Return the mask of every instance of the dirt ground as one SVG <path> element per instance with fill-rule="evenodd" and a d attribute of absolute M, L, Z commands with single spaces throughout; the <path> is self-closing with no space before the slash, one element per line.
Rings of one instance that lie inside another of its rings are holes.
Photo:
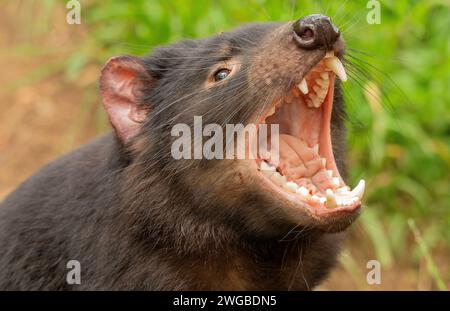
<path fill-rule="evenodd" d="M 38 19 L 43 17 L 34 15 L 33 9 L 24 10 L 15 4 L 1 8 L 4 14 L 0 24 L 0 200 L 20 183 L 47 162 L 85 142 L 107 129 L 107 123 L 96 90 L 100 64 L 91 64 L 85 67 L 77 79 L 70 81 L 62 71 L 63 65 L 77 48 L 88 32 L 81 26 L 73 26 L 59 22 L 64 16 L 60 11 L 52 14 L 41 30 L 28 26 L 38 24 Z M 423 262 L 417 266 L 402 266 L 399 262 L 387 270 L 382 270 L 382 284 L 369 286 L 366 281 L 366 262 L 373 258 L 370 246 L 366 244 L 361 228 L 356 225 L 352 230 L 347 249 L 342 256 L 346 264 L 340 264 L 330 277 L 319 289 L 326 290 L 349 290 L 353 289 L 366 290 L 426 290 L 435 289 Z M 449 275 L 450 271 L 444 260 L 440 266 L 448 270 L 440 272 Z"/>
<path fill-rule="evenodd" d="M 87 89 L 95 88 L 99 67 L 94 65 L 90 66 L 81 73 L 81 79 L 68 83 L 60 67 L 76 49 L 78 43 L 85 35 L 84 31 L 64 23 L 57 23 L 54 17 L 41 36 L 22 22 L 30 18 L 30 23 L 38 23 L 38 17 L 28 16 L 27 11 L 17 6 L 6 6 L 3 17 L 0 21 L 0 85 L 0 159 L 0 200 L 19 183 L 45 163 L 96 135 L 95 117 L 101 105 L 80 105 L 80 100 L 85 94 Z M 91 101 L 98 101 L 95 97 Z M 64 18 L 64 14 L 58 17 Z"/>

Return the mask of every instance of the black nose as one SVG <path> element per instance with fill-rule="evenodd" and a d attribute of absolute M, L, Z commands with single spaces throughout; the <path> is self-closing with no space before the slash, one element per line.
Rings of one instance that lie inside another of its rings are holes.
<path fill-rule="evenodd" d="M 308 49 L 326 48 L 329 51 L 340 35 L 339 29 L 333 25 L 329 17 L 318 14 L 313 14 L 298 20 L 293 24 L 294 36 L 295 39 L 301 48 Z"/>

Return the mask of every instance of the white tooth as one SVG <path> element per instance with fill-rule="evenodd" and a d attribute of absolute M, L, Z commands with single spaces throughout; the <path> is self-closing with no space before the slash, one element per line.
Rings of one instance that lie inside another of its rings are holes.
<path fill-rule="evenodd" d="M 352 198 L 351 198 L 348 200 L 349 204 L 353 204 L 357 202 L 358 200 L 358 198 L 354 197 Z"/>
<path fill-rule="evenodd" d="M 309 96 L 312 102 L 313 107 L 317 108 L 321 106 L 322 102 L 320 98 L 316 95 L 314 94 L 310 94 Z"/>
<path fill-rule="evenodd" d="M 298 185 L 295 183 L 290 181 L 286 183 L 285 186 L 287 189 L 294 193 L 295 193 L 298 188 Z"/>
<path fill-rule="evenodd" d="M 327 79 L 318 78 L 315 80 L 316 84 L 325 89 L 328 89 L 329 84 L 329 80 Z M 324 74 L 328 76 L 326 73 L 322 73 Z"/>
<path fill-rule="evenodd" d="M 320 74 L 321 79 L 325 81 L 326 82 L 330 81 L 329 80 L 329 76 L 327 72 L 324 72 Z"/>
<path fill-rule="evenodd" d="M 317 85 L 322 86 L 322 87 L 326 85 L 326 82 L 320 78 L 317 78 L 315 81 Z"/>
<path fill-rule="evenodd" d="M 333 177 L 332 181 L 333 185 L 338 186 L 340 185 L 340 181 L 338 177 Z"/>
<path fill-rule="evenodd" d="M 362 180 L 360 180 L 358 184 L 351 192 L 351 196 L 356 197 L 360 198 L 358 199 L 362 199 L 362 198 L 364 194 L 365 186 L 365 182 L 362 178 Z"/>
<path fill-rule="evenodd" d="M 333 171 L 331 170 L 327 170 L 326 173 L 328 177 L 332 177 L 333 175 Z"/>
<path fill-rule="evenodd" d="M 349 206 L 357 202 L 358 199 L 357 198 L 353 198 L 343 197 L 341 198 L 337 198 L 337 204 L 341 206 Z"/>
<path fill-rule="evenodd" d="M 260 165 L 261 170 L 264 171 L 275 171 L 276 169 L 276 167 L 270 164 L 265 161 L 262 161 Z"/>
<path fill-rule="evenodd" d="M 325 99 L 326 93 L 321 91 L 319 91 L 316 94 L 316 98 L 315 98 L 321 105 L 324 99 Z"/>
<path fill-rule="evenodd" d="M 324 100 L 326 96 L 326 94 L 318 94 L 319 107 L 321 106 L 324 101 Z"/>
<path fill-rule="evenodd" d="M 317 154 L 318 154 L 319 149 L 319 145 L 317 144 L 315 144 L 312 148 L 313 152 Z"/>
<path fill-rule="evenodd" d="M 344 68 L 343 65 L 340 60 L 336 57 L 333 57 L 325 59 L 325 63 L 340 79 L 340 80 L 344 82 L 347 81 L 347 76 Z"/>
<path fill-rule="evenodd" d="M 267 117 L 268 117 L 274 114 L 275 112 L 275 106 L 271 108 L 268 112 L 266 116 Z"/>
<path fill-rule="evenodd" d="M 311 199 L 314 201 L 319 202 L 319 197 L 316 195 L 312 195 Z"/>
<path fill-rule="evenodd" d="M 281 186 L 285 183 L 285 176 L 282 176 L 279 172 L 275 172 L 270 178 L 276 185 Z"/>
<path fill-rule="evenodd" d="M 331 189 L 327 189 L 326 192 L 326 197 L 327 201 L 326 204 L 328 208 L 334 208 L 337 204 L 335 195 Z"/>
<path fill-rule="evenodd" d="M 322 99 L 322 101 L 324 100 L 328 91 L 328 89 L 322 89 L 317 93 L 318 95 L 318 97 Z"/>
<path fill-rule="evenodd" d="M 345 194 L 350 193 L 350 189 L 346 186 L 339 188 L 335 191 L 340 194 Z"/>
<path fill-rule="evenodd" d="M 324 58 L 329 58 L 334 57 L 334 51 L 328 51 L 325 56 Z"/>
<path fill-rule="evenodd" d="M 327 200 L 325 197 L 320 197 L 319 200 L 320 203 L 325 204 Z"/>
<path fill-rule="evenodd" d="M 307 196 L 309 193 L 308 189 L 303 186 L 299 187 L 296 191 L 297 194 L 299 194 L 303 196 Z"/>
<path fill-rule="evenodd" d="M 308 86 L 305 78 L 303 78 L 303 79 L 297 86 L 300 91 L 304 94 L 308 94 L 309 90 L 308 91 Z"/>
<path fill-rule="evenodd" d="M 336 199 L 337 205 L 342 206 L 346 205 L 348 202 L 348 198 L 344 197 L 336 197 Z"/>

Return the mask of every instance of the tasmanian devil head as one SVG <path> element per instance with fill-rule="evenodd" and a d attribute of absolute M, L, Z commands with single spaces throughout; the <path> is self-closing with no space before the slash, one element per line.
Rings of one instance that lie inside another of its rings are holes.
<path fill-rule="evenodd" d="M 121 196 L 125 226 L 134 230 L 136 237 L 151 244 L 170 245 L 180 252 L 184 251 L 197 253 L 260 241 L 278 241 L 291 231 L 325 235 L 345 229 L 358 215 L 364 188 L 363 180 L 353 191 L 344 183 L 345 113 L 341 98 L 340 83 L 347 80 L 343 65 L 344 45 L 339 31 L 326 16 L 311 15 L 293 22 L 281 23 L 253 24 L 206 39 L 184 41 L 155 49 L 151 55 L 140 58 L 127 56 L 112 58 L 102 71 L 101 88 L 104 106 L 124 150 L 123 182 Z M 204 151 L 214 149 L 207 142 L 212 136 L 224 144 L 212 151 L 219 154 L 227 148 L 227 124 L 255 125 L 258 134 L 263 124 L 269 127 L 279 124 L 278 146 L 279 156 L 276 162 L 266 154 L 258 154 L 255 158 L 227 159 L 208 158 Z M 174 158 L 173 150 L 178 148 L 181 131 L 173 129 L 181 123 L 191 139 L 180 148 L 189 157 Z M 202 126 L 199 130 L 194 123 L 200 116 Z M 194 139 L 195 133 L 200 133 L 201 141 Z"/>

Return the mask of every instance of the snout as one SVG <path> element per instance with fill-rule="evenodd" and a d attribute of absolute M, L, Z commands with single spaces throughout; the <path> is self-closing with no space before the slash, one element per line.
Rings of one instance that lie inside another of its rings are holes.
<path fill-rule="evenodd" d="M 302 18 L 293 23 L 293 35 L 295 40 L 301 48 L 309 50 L 316 49 L 323 49 L 330 50 L 339 37 L 340 33 L 339 29 L 332 23 L 330 18 L 326 16 L 318 14 L 314 14 Z"/>

